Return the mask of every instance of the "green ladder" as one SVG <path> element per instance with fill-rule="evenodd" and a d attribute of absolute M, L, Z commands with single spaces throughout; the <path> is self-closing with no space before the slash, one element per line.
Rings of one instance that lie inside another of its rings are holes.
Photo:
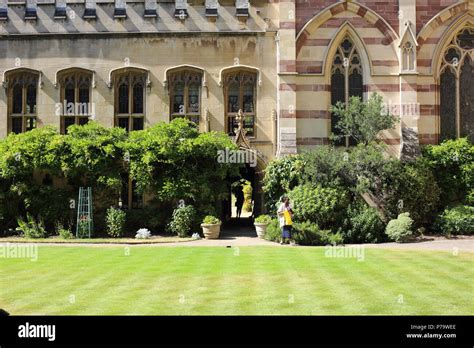
<path fill-rule="evenodd" d="M 92 196 L 92 192 L 91 187 L 80 187 L 79 189 L 78 206 L 77 215 L 76 234 L 76 238 L 90 238 L 93 233 L 93 217 Z"/>

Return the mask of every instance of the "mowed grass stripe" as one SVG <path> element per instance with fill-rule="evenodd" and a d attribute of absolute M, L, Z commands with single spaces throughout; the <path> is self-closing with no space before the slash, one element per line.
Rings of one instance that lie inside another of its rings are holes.
<path fill-rule="evenodd" d="M 221 247 L 176 247 L 156 248 L 135 246 L 130 248 L 130 255 L 126 256 L 122 247 L 51 247 L 43 246 L 37 263 L 22 259 L 0 259 L 0 274 L 6 281 L 0 289 L 0 306 L 13 314 L 235 314 L 302 314 L 473 314 L 472 284 L 473 258 L 465 253 L 454 256 L 449 253 L 406 250 L 366 249 L 364 262 L 353 258 L 326 258 L 323 248 L 255 247 L 241 247 L 235 255 L 236 249 Z M 404 304 L 397 303 L 398 294 L 404 294 Z M 69 295 L 76 295 L 76 303 L 69 303 Z"/>
<path fill-rule="evenodd" d="M 67 258 L 65 258 L 53 248 L 47 248 L 39 247 L 39 259 L 34 262 L 23 259 L 7 259 L 18 265 L 23 264 L 25 269 L 29 269 L 29 272 L 14 273 L 10 285 L 0 290 L 0 294 L 4 290 L 6 291 L 5 295 L 0 296 L 1 299 L 11 293 L 17 298 L 12 307 L 13 315 L 16 311 L 23 312 L 26 307 L 31 309 L 27 314 L 52 314 L 49 312 L 67 305 L 68 297 L 62 295 L 62 289 L 68 278 L 72 281 L 77 278 L 77 274 L 74 270 L 75 265 L 70 261 L 76 259 L 69 254 Z M 81 258 L 79 259 L 87 264 L 94 262 L 94 255 L 88 255 L 80 252 Z M 58 256 L 61 260 L 60 268 L 57 262 Z M 84 283 L 84 279 L 78 278 Z"/>

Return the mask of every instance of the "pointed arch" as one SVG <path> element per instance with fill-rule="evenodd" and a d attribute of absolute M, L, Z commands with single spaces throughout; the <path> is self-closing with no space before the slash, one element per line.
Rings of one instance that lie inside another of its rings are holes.
<path fill-rule="evenodd" d="M 437 48 L 436 64 L 434 74 L 438 88 L 439 111 L 437 114 L 437 127 L 440 141 L 463 136 L 468 136 L 471 140 L 474 139 L 474 90 L 472 87 L 472 80 L 474 77 L 474 27 L 470 19 L 466 18 L 452 25 L 445 34 L 442 41 Z"/>
<path fill-rule="evenodd" d="M 326 50 L 325 59 L 323 63 L 322 71 L 325 77 L 328 84 L 330 82 L 332 65 L 334 59 L 337 52 L 338 48 L 342 42 L 346 37 L 350 38 L 356 47 L 358 51 L 362 61 L 363 71 L 363 78 L 365 82 L 372 74 L 373 70 L 371 60 L 365 45 L 355 29 L 350 22 L 345 22 L 341 27 L 336 33 L 331 40 Z"/>
<path fill-rule="evenodd" d="M 417 38 L 420 45 L 428 38 L 429 38 L 434 31 L 439 27 L 445 23 L 451 20 L 457 16 L 461 13 L 467 11 L 472 17 L 474 10 L 469 8 L 469 0 L 465 0 L 465 1 L 451 5 L 438 13 L 425 24 L 421 29 L 418 34 Z"/>
<path fill-rule="evenodd" d="M 327 21 L 343 11 L 348 11 L 358 15 L 363 18 L 376 27 L 384 34 L 387 44 L 389 44 L 399 39 L 398 34 L 388 22 L 376 12 L 369 8 L 361 4 L 354 1 L 349 2 L 345 1 L 340 1 L 325 8 L 308 21 L 298 33 L 296 39 L 296 45 L 297 49 L 303 47 L 306 40 L 314 31 Z"/>
<path fill-rule="evenodd" d="M 447 28 L 440 39 L 436 48 L 434 52 L 433 57 L 431 69 L 435 80 L 439 82 L 441 65 L 443 64 L 443 59 L 444 53 L 446 49 L 457 34 L 461 30 L 466 27 L 474 27 L 474 15 L 467 13 L 458 19 Z"/>

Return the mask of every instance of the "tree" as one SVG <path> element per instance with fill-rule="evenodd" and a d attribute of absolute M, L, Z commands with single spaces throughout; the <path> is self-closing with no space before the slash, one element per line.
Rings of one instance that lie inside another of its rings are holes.
<path fill-rule="evenodd" d="M 351 97 L 348 104 L 339 102 L 335 105 L 331 106 L 330 111 L 334 114 L 339 117 L 339 121 L 335 127 L 340 130 L 342 134 L 340 137 L 351 136 L 359 143 L 367 144 L 375 140 L 380 131 L 393 128 L 398 121 L 398 117 L 393 116 L 389 112 L 384 110 L 383 99 L 380 95 L 374 92 L 366 102 L 355 96 Z"/>

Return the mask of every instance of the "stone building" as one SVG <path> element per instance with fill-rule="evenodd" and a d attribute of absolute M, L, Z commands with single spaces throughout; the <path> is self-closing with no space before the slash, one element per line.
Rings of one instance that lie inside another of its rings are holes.
<path fill-rule="evenodd" d="M 346 102 L 352 94 L 364 98 L 374 92 L 381 94 L 391 112 L 402 117 L 397 127 L 380 135 L 394 155 L 399 155 L 405 145 L 434 144 L 445 138 L 474 135 L 474 0 L 468 0 L 250 0 L 129 0 L 0 0 L 0 75 L 3 85 L 0 95 L 0 137 L 47 125 L 55 125 L 64 133 L 71 124 L 82 124 L 92 118 L 106 126 L 118 126 L 133 130 L 178 117 L 185 117 L 197 123 L 201 131 L 218 130 L 234 135 L 238 110 L 244 113 L 247 144 L 258 152 L 260 170 L 273 157 L 297 152 L 318 145 L 327 144 L 335 123 L 328 109 L 337 101 Z"/>

